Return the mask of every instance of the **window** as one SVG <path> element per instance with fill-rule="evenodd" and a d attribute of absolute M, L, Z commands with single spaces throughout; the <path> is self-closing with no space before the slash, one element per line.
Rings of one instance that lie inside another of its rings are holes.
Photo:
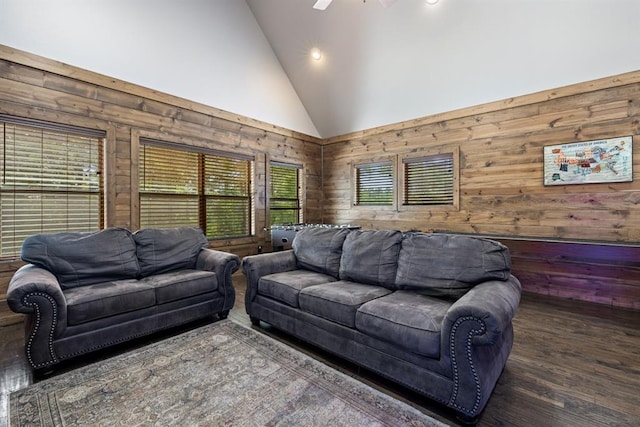
<path fill-rule="evenodd" d="M 205 206 L 203 210 L 206 218 L 205 225 L 206 235 L 212 238 L 247 236 L 251 234 L 252 214 L 251 183 L 251 162 L 247 159 L 208 155 L 201 155 L 204 159 L 204 196 Z"/>
<path fill-rule="evenodd" d="M 362 164 L 354 165 L 355 182 L 354 191 L 354 205 L 364 206 L 371 205 L 393 205 L 394 199 L 394 170 L 392 161 L 385 161 L 376 163 Z"/>
<path fill-rule="evenodd" d="M 24 238 L 34 234 L 73 231 L 96 231 L 102 229 L 104 224 L 104 188 L 102 175 L 103 159 L 104 132 L 0 115 L 0 257 L 14 257 L 19 255 Z"/>
<path fill-rule="evenodd" d="M 253 158 L 237 154 L 220 153 L 212 150 L 200 149 L 156 141 L 141 139 L 139 171 L 140 228 L 193 226 L 200 227 L 208 238 L 213 239 L 247 236 L 251 234 L 252 216 L 251 179 Z"/>
<path fill-rule="evenodd" d="M 279 224 L 283 224 L 298 223 L 302 222 L 300 204 L 300 176 L 301 166 L 275 162 L 270 162 L 270 168 L 269 172 L 270 176 L 270 225 Z"/>
<path fill-rule="evenodd" d="M 415 158 L 406 158 L 402 160 L 404 167 L 403 206 L 452 206 L 457 204 L 456 165 L 454 153 L 446 153 Z"/>

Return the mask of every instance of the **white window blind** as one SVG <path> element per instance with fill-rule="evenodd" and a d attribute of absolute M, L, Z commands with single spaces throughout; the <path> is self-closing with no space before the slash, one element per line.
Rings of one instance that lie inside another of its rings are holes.
<path fill-rule="evenodd" d="M 393 205 L 394 190 L 393 192 L 394 185 L 393 166 L 391 162 L 381 162 L 375 163 L 355 165 L 355 189 L 354 205 Z"/>
<path fill-rule="evenodd" d="M 298 223 L 302 222 L 300 204 L 300 197 L 299 193 L 300 185 L 300 173 L 302 166 L 276 162 L 270 162 L 270 225 Z"/>
<path fill-rule="evenodd" d="M 72 231 L 96 231 L 103 228 L 104 189 L 102 176 L 104 132 L 0 115 L 0 257 L 13 257 L 19 254 L 23 240 L 32 234 Z"/>
<path fill-rule="evenodd" d="M 454 205 L 454 162 L 452 153 L 403 160 L 404 166 L 404 182 L 405 184 L 403 205 Z"/>
<path fill-rule="evenodd" d="M 159 142 L 141 140 L 139 169 L 140 224 L 142 228 L 193 226 L 200 227 L 205 233 L 207 237 L 212 239 L 247 236 L 251 233 L 252 210 L 251 189 L 251 175 L 252 159 L 239 155 L 224 155 L 213 152 Z"/>

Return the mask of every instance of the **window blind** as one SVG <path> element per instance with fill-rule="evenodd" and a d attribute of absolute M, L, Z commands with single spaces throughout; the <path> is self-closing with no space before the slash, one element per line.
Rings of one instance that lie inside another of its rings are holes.
<path fill-rule="evenodd" d="M 298 223 L 302 222 L 300 204 L 299 187 L 300 189 L 299 176 L 302 166 L 276 162 L 270 162 L 270 225 L 281 224 Z"/>
<path fill-rule="evenodd" d="M 140 222 L 141 228 L 199 227 L 200 225 L 198 213 L 199 206 L 198 185 L 198 153 L 176 150 L 160 146 L 146 144 L 141 147 L 139 159 L 139 172 Z"/>
<path fill-rule="evenodd" d="M 13 257 L 19 255 L 23 240 L 32 234 L 72 231 L 96 231 L 103 228 L 104 216 L 104 188 L 102 175 L 104 132 L 26 119 L 0 116 L 0 257 Z"/>
<path fill-rule="evenodd" d="M 225 156 L 216 151 L 202 150 L 165 143 L 145 140 L 141 140 L 139 169 L 140 227 L 169 227 L 192 226 L 200 227 L 210 239 L 245 236 L 250 235 L 252 218 L 251 181 L 251 160 L 247 156 L 230 154 Z"/>
<path fill-rule="evenodd" d="M 204 155 L 204 164 L 206 224 L 207 235 L 213 238 L 218 238 L 238 236 L 247 236 L 251 234 L 251 221 L 250 162 L 246 160 L 216 156 Z"/>
<path fill-rule="evenodd" d="M 403 205 L 453 205 L 454 201 L 454 166 L 452 153 L 411 159 L 403 159 L 405 184 Z"/>
<path fill-rule="evenodd" d="M 354 205 L 393 205 L 393 190 L 394 184 L 393 167 L 391 162 L 380 162 L 367 164 L 355 165 L 355 196 Z"/>

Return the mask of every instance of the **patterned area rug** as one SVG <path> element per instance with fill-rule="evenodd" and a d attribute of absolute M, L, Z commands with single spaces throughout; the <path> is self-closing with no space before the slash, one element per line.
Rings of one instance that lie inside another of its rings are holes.
<path fill-rule="evenodd" d="M 216 322 L 131 352 L 47 379 L 10 395 L 10 421 L 13 426 L 37 425 L 44 426 L 137 426 L 141 425 L 212 426 L 438 426 L 445 425 L 420 412 L 269 337 L 228 320 Z"/>

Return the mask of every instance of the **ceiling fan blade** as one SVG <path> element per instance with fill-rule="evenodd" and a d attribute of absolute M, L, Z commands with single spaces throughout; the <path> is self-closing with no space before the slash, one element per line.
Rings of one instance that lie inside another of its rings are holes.
<path fill-rule="evenodd" d="M 385 8 L 386 8 L 394 4 L 397 0 L 379 0 L 380 4 Z"/>
<path fill-rule="evenodd" d="M 317 0 L 313 7 L 315 9 L 320 10 L 324 10 L 329 6 L 332 1 L 333 0 Z"/>
<path fill-rule="evenodd" d="M 320 10 L 324 10 L 331 4 L 332 0 L 317 0 L 313 7 L 315 9 Z M 389 7 L 394 4 L 397 0 L 379 0 L 380 4 L 385 8 Z"/>

